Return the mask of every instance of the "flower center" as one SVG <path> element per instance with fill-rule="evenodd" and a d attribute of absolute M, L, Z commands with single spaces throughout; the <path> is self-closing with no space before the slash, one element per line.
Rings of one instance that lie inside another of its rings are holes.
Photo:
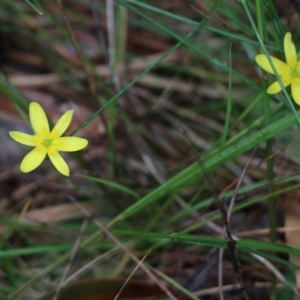
<path fill-rule="evenodd" d="M 300 62 L 299 60 L 298 62 L 296 57 L 291 57 L 289 61 L 288 60 L 288 64 L 290 68 L 290 75 L 293 79 L 296 78 L 300 78 Z"/>
<path fill-rule="evenodd" d="M 34 137 L 34 141 L 38 149 L 45 149 L 49 152 L 55 153 L 54 152 L 56 151 L 56 147 L 58 136 L 58 134 L 56 130 L 54 130 L 50 133 L 45 129 L 43 129 L 40 134 L 36 134 Z"/>

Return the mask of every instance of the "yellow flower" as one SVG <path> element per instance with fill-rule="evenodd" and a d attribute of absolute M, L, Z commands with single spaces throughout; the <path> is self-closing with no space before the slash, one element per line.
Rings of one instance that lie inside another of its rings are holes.
<path fill-rule="evenodd" d="M 69 168 L 65 161 L 59 153 L 61 151 L 71 152 L 80 150 L 87 146 L 88 142 L 86 139 L 75 137 L 61 137 L 68 127 L 71 121 L 73 114 L 73 110 L 66 111 L 54 127 L 50 133 L 49 124 L 45 113 L 41 106 L 37 102 L 32 102 L 29 107 L 29 114 L 32 127 L 35 134 L 31 135 L 17 131 L 13 131 L 9 132 L 10 136 L 16 141 L 22 144 L 35 147 L 35 148 L 26 155 L 22 161 L 20 167 L 22 172 L 27 173 L 35 169 L 40 165 L 47 155 L 57 170 L 65 176 L 69 176 Z"/>
<path fill-rule="evenodd" d="M 299 106 L 300 104 L 300 61 L 298 60 L 294 43 L 292 41 L 291 35 L 288 31 L 284 38 L 284 48 L 286 63 L 281 61 L 275 57 L 269 56 L 277 72 L 280 77 L 282 83 L 285 87 L 291 84 L 292 97 Z M 275 74 L 271 65 L 266 55 L 258 54 L 255 59 L 258 65 L 263 69 L 271 74 Z M 281 91 L 281 87 L 278 81 L 276 81 L 267 88 L 267 93 L 272 94 L 277 93 Z"/>

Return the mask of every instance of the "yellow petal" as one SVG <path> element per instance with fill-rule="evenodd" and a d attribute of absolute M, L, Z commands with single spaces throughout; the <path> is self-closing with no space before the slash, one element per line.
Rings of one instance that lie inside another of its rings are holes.
<path fill-rule="evenodd" d="M 268 59 L 266 55 L 262 54 L 260 54 L 255 57 L 255 59 L 257 64 L 263 69 L 268 72 L 272 74 L 275 74 L 271 65 L 270 64 Z M 278 59 L 274 57 L 270 56 L 271 61 L 272 59 L 273 64 L 277 71 L 278 75 L 282 76 L 283 75 L 288 74 L 289 70 L 289 68 L 287 64 Z"/>
<path fill-rule="evenodd" d="M 74 111 L 72 110 L 70 110 L 65 113 L 64 113 L 55 126 L 52 131 L 53 132 L 55 132 L 56 130 L 57 136 L 58 137 L 60 137 L 66 130 L 70 124 L 72 119 L 73 113 Z"/>
<path fill-rule="evenodd" d="M 56 151 L 53 153 L 48 153 L 48 155 L 51 161 L 57 170 L 62 174 L 66 176 L 69 176 L 69 168 L 65 161 L 60 154 Z"/>
<path fill-rule="evenodd" d="M 35 133 L 40 134 L 45 134 L 49 133 L 49 124 L 45 113 L 41 106 L 37 103 L 36 102 L 32 102 L 29 107 L 30 122 Z"/>
<path fill-rule="evenodd" d="M 282 90 L 280 85 L 278 81 L 275 82 L 268 87 L 267 92 L 269 94 L 275 94 L 281 91 Z M 282 81 L 282 83 L 285 87 L 289 85 L 291 83 L 290 81 L 286 82 L 288 81 Z"/>
<path fill-rule="evenodd" d="M 34 140 L 34 136 L 21 132 L 17 131 L 10 131 L 9 134 L 11 137 L 11 138 L 20 143 L 26 145 L 31 146 L 35 146 Z"/>
<path fill-rule="evenodd" d="M 47 152 L 46 149 L 39 150 L 36 148 L 35 148 L 26 155 L 22 161 L 21 164 L 20 168 L 22 172 L 27 173 L 35 169 L 41 164 L 45 157 Z"/>
<path fill-rule="evenodd" d="M 298 78 L 294 79 L 293 78 L 291 86 L 292 96 L 295 102 L 299 105 L 300 105 L 300 79 Z"/>
<path fill-rule="evenodd" d="M 284 50 L 287 63 L 293 56 L 295 59 L 296 55 L 297 57 L 296 50 L 294 43 L 292 41 L 291 33 L 287 32 L 284 38 Z"/>
<path fill-rule="evenodd" d="M 84 148 L 88 145 L 88 141 L 86 139 L 77 137 L 61 137 L 55 141 L 55 143 L 54 147 L 59 151 L 71 152 L 80 150 Z"/>

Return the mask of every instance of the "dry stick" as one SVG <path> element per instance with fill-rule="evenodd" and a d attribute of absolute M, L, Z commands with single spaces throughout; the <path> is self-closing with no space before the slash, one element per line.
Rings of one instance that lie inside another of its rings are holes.
<path fill-rule="evenodd" d="M 192 150 L 197 158 L 200 168 L 201 168 L 207 182 L 209 177 L 206 171 L 206 170 L 203 165 L 201 158 L 200 158 L 198 153 L 194 147 L 189 137 L 189 133 L 187 132 L 185 128 L 181 128 L 182 132 L 183 130 L 183 135 L 190 146 Z M 222 293 L 220 293 L 220 300 L 223 300 L 224 298 Z M 219 273 L 217 274 L 220 274 L 220 264 L 219 265 Z M 221 261 L 221 258 L 219 257 L 219 261 Z M 213 187 L 214 190 L 217 190 L 215 189 L 217 188 Z M 220 281 L 220 275 L 219 276 L 219 283 Z M 221 251 L 220 253 L 219 251 L 219 256 L 220 256 Z M 213 226 L 216 227 L 217 227 L 217 225 Z M 184 135 L 185 133 L 186 135 L 186 136 Z M 210 222 L 210 223 L 214 224 L 211 222 Z M 217 229 L 216 231 L 218 232 Z M 222 277 L 221 278 L 222 280 Z M 219 285 L 220 287 L 220 284 Z"/>
<path fill-rule="evenodd" d="M 295 286 L 295 285 L 289 283 L 276 267 L 269 261 L 266 259 L 265 258 L 253 253 L 250 253 L 250 255 L 254 257 L 257 260 L 268 268 L 278 279 L 286 285 L 290 287 L 293 291 L 299 298 L 300 300 L 300 294 L 298 290 Z M 213 223 L 211 224 L 214 224 L 214 230 L 222 235 L 223 229 L 217 225 Z M 237 240 L 238 240 L 238 237 L 234 235 L 232 235 L 233 238 Z"/>
<path fill-rule="evenodd" d="M 233 236 L 236 240 L 238 238 L 234 236 L 230 232 L 228 223 L 230 218 L 230 215 L 232 211 L 235 199 L 236 199 L 237 193 L 241 183 L 242 179 L 243 176 L 251 171 L 255 168 L 257 168 L 259 164 L 252 168 L 247 171 L 246 170 L 252 157 L 254 153 L 253 151 L 251 155 L 248 159 L 241 175 L 239 179 L 235 190 L 230 202 L 230 208 L 229 206 L 227 217 L 226 216 L 226 211 L 223 206 L 223 212 L 221 209 L 221 213 L 225 227 L 227 222 L 226 235 L 232 239 L 231 240 L 230 244 L 234 246 L 235 249 L 235 240 L 233 240 Z M 263 264 L 270 269 L 277 278 L 292 288 L 292 289 L 297 296 L 299 296 L 299 292 L 295 286 L 290 284 L 289 284 L 282 274 L 275 268 L 273 264 L 264 258 L 256 254 L 251 253 L 252 256 Z M 273 156 L 279 153 L 284 150 L 280 149 L 271 155 Z M 235 250 L 230 254 L 230 255 L 237 251 Z M 241 263 L 237 259 L 238 264 Z M 240 272 L 236 272 L 238 276 Z M 242 271 L 240 270 L 242 269 L 238 268 L 236 269 Z M 222 249 L 221 248 L 220 253 Z M 219 288 L 220 290 L 220 285 Z M 247 299 L 249 298 L 244 298 Z M 229 236 L 228 235 L 229 232 Z"/>
<path fill-rule="evenodd" d="M 238 190 L 246 173 L 246 171 L 256 149 L 256 147 L 252 152 L 252 153 L 248 159 L 246 164 L 239 179 L 235 190 L 230 202 L 230 213 L 228 217 L 224 208 L 222 209 L 219 202 L 216 204 L 220 206 L 221 216 L 223 217 L 225 213 L 225 218 L 223 218 L 224 227 L 222 236 L 224 236 L 224 229 L 226 229 L 226 239 L 228 248 L 231 258 L 232 264 L 234 269 L 241 288 L 241 291 L 245 300 L 250 300 L 244 286 L 243 280 L 241 274 L 241 267 L 239 259 L 237 255 L 237 251 L 235 246 L 235 242 L 232 237 L 231 233 L 229 229 L 228 220 L 229 222 L 231 212 L 237 195 Z M 219 294 L 220 300 L 224 299 L 222 291 L 222 262 L 224 249 L 219 249 L 219 271 L 218 275 L 219 281 Z M 198 158 L 198 161 L 204 175 L 206 171 L 203 165 L 201 158 Z M 187 139 L 191 147 L 198 157 L 197 151 L 194 148 L 189 139 Z M 183 128 L 183 132 L 188 136 L 188 132 Z M 206 181 L 209 176 L 206 176 Z M 218 201 L 218 197 L 216 198 Z"/>
<path fill-rule="evenodd" d="M 220 194 L 220 195 L 231 188 L 236 184 L 237 184 L 233 195 L 231 199 L 227 217 L 225 218 L 224 218 L 222 210 L 220 208 L 222 218 L 224 219 L 223 221 L 224 225 L 223 234 L 224 237 L 224 232 L 226 224 L 227 224 L 227 230 L 228 228 L 228 224 L 233 207 L 238 190 L 241 183 L 241 179 L 245 176 L 244 175 L 249 173 L 254 169 L 258 167 L 262 162 L 270 158 L 267 158 L 263 160 L 258 164 L 250 169 L 246 172 L 245 172 L 247 168 L 250 161 L 248 157 L 248 159 L 246 163 L 246 165 L 240 177 L 235 180 L 223 190 Z M 220 249 L 219 254 L 219 271 L 218 275 L 219 287 L 219 294 L 220 300 L 224 300 L 222 287 L 223 285 L 223 273 L 222 262 L 224 251 L 224 249 Z M 236 273 L 238 277 L 242 274 L 238 275 L 239 271 L 238 273 L 236 269 Z M 250 157 L 254 156 L 253 155 L 253 151 L 251 155 Z M 271 156 L 275 156 L 276 152 L 275 153 Z M 229 230 L 230 236 L 231 234 Z M 227 233 L 227 237 L 228 239 L 228 235 Z M 258 255 L 256 258 L 259 257 Z M 225 219 L 225 223 L 224 222 Z"/>
<path fill-rule="evenodd" d="M 110 79 L 113 85 L 116 92 L 119 92 L 121 89 L 120 80 L 118 75 L 115 71 L 116 59 L 116 46 L 115 39 L 116 35 L 115 28 L 115 19 L 114 4 L 114 0 L 106 0 L 106 23 L 108 38 L 108 59 L 109 65 L 108 65 L 110 72 Z M 115 175 L 117 170 L 116 163 L 116 155 L 114 147 L 113 138 L 115 134 L 114 131 L 115 122 L 114 109 L 111 105 L 112 110 L 109 110 L 110 118 L 109 116 L 110 121 L 108 126 L 109 132 L 108 130 L 109 140 L 109 147 L 112 153 L 111 158 L 112 156 L 111 164 L 113 168 L 113 172 Z M 119 100 L 119 102 L 122 102 L 122 96 Z M 117 106 L 117 101 L 113 103 Z"/>
<path fill-rule="evenodd" d="M 106 0 L 106 22 L 108 37 L 108 64 L 110 71 L 111 82 L 112 82 L 116 91 L 119 92 L 121 89 L 120 79 L 118 74 L 115 72 L 116 58 L 116 46 L 115 39 L 116 35 L 115 28 L 115 19 L 114 4 L 114 0 Z"/>
<path fill-rule="evenodd" d="M 252 159 L 257 148 L 258 147 L 255 147 L 252 152 L 250 156 L 247 160 L 245 167 L 244 167 L 242 172 L 238 180 L 238 182 L 235 189 L 231 199 L 230 202 L 230 204 L 228 208 L 227 215 L 227 222 L 231 221 L 230 220 L 230 219 L 234 204 L 238 194 L 238 191 L 242 183 L 243 177 L 246 175 L 249 164 Z"/>
<path fill-rule="evenodd" d="M 218 202 L 219 208 L 223 222 L 224 226 L 223 232 L 223 236 L 226 236 L 226 240 L 231 260 L 234 269 L 243 295 L 244 299 L 248 300 L 249 298 L 245 288 L 242 276 L 241 264 L 239 259 L 235 245 L 235 241 L 233 239 L 230 231 L 229 224 L 230 218 L 237 194 L 247 170 L 250 162 L 255 152 L 256 148 L 255 147 L 250 156 L 247 160 L 246 164 L 239 178 L 235 189 L 231 199 L 229 207 L 227 213 L 223 203 Z M 224 249 L 219 249 L 219 271 L 218 275 L 219 285 L 219 295 L 221 300 L 223 299 L 223 292 L 222 288 L 223 284 L 223 272 L 222 263 L 223 259 Z"/>
<path fill-rule="evenodd" d="M 300 300 L 300 294 L 298 290 L 295 286 L 295 285 L 289 283 L 276 267 L 269 261 L 266 259 L 265 258 L 253 253 L 250 253 L 250 255 L 254 257 L 257 260 L 268 268 L 281 282 L 290 287 L 293 291 L 299 298 Z M 219 233 L 223 232 L 223 229 L 217 225 L 215 223 L 214 228 L 215 226 L 214 230 Z M 231 236 L 236 240 L 240 239 L 237 236 L 233 235 Z"/>
<path fill-rule="evenodd" d="M 113 241 L 127 254 L 131 257 L 134 262 L 138 265 L 140 264 L 141 269 L 164 291 L 169 298 L 173 300 L 177 300 L 177 298 L 169 291 L 167 287 L 165 287 L 149 269 L 127 248 L 124 244 L 107 229 L 100 221 L 96 219 L 91 217 L 91 215 L 89 211 L 88 211 L 81 205 L 77 201 L 74 197 L 68 194 L 67 195 L 67 196 L 71 202 L 76 204 L 88 218 L 92 218 L 92 219 L 95 225 L 103 232 Z"/>
<path fill-rule="evenodd" d="M 235 255 L 236 251 L 235 247 L 235 243 L 230 232 L 228 223 L 230 218 L 231 213 L 233 208 L 237 193 L 242 181 L 242 178 L 260 165 L 266 160 L 267 160 L 284 150 L 279 150 L 271 155 L 271 156 L 266 158 L 260 162 L 255 166 L 247 170 L 249 163 L 254 153 L 253 151 L 251 155 L 248 159 L 242 173 L 240 177 L 235 180 L 220 193 L 221 194 L 233 187 L 236 183 L 236 187 L 232 196 L 228 210 L 228 213 L 226 217 L 226 212 L 224 206 L 223 209 L 219 207 L 224 224 L 223 235 L 224 236 L 226 230 L 226 239 L 231 259 L 234 267 Z M 222 264 L 224 249 L 220 249 L 219 254 L 219 271 L 218 275 L 219 285 L 219 294 L 220 300 L 224 300 L 223 291 L 223 271 Z M 238 265 L 235 266 L 237 267 L 235 270 L 238 279 L 241 278 L 242 280 L 241 274 L 241 270 L 238 266 L 241 264 L 237 256 Z M 243 294 L 246 293 L 243 281 L 238 280 Z M 228 245 L 234 245 L 234 248 L 230 250 Z M 259 260 L 260 257 L 258 255 L 252 254 Z M 228 243 L 229 236 L 232 241 Z M 279 279 L 277 270 L 275 269 L 276 274 Z M 245 295 L 244 296 L 245 300 L 249 298 L 245 298 Z M 246 297 L 248 297 L 247 293 Z M 273 272 L 275 275 L 274 271 Z"/>
<path fill-rule="evenodd" d="M 114 300 L 118 300 L 117 299 L 121 293 L 123 289 L 124 289 L 126 285 L 129 281 L 133 275 L 134 273 L 139 267 L 143 262 L 148 255 L 151 251 L 152 250 L 149 250 L 139 263 L 133 270 L 122 286 L 118 293 L 115 297 Z"/>
<path fill-rule="evenodd" d="M 77 237 L 71 253 L 70 256 L 69 262 L 64 272 L 60 282 L 56 290 L 53 300 L 56 300 L 61 289 L 63 285 L 65 279 L 68 273 L 73 262 L 77 251 L 80 245 L 81 241 L 83 237 L 83 234 L 88 223 L 87 219 L 84 219 L 84 220 L 81 227 Z"/>
<path fill-rule="evenodd" d="M 237 181 L 236 187 L 230 202 L 230 212 L 228 216 L 224 208 L 220 210 L 224 225 L 223 234 L 224 236 L 224 228 L 226 231 L 227 237 L 226 239 L 228 248 L 231 258 L 232 263 L 238 279 L 239 283 L 244 299 L 248 300 L 249 297 L 245 289 L 244 283 L 241 274 L 241 268 L 239 259 L 237 255 L 237 251 L 235 246 L 235 242 L 232 237 L 229 227 L 228 223 L 234 204 L 237 194 L 239 188 L 242 182 L 243 177 L 248 173 L 247 170 L 250 162 L 254 154 L 256 147 L 248 159 L 240 177 L 236 180 L 234 182 L 235 185 Z M 224 298 L 222 290 L 222 265 L 223 255 L 224 249 L 219 249 L 219 271 L 218 275 L 219 281 L 219 294 L 220 300 L 223 300 Z M 277 277 L 286 282 L 283 277 L 269 261 L 264 260 L 265 265 L 269 267 Z M 183 127 L 182 131 L 187 135 L 186 137 L 192 149 L 198 157 L 197 151 L 194 148 L 188 137 L 188 133 Z M 199 157 L 198 161 L 204 175 L 206 172 L 201 159 Z M 256 254 L 252 254 L 257 260 L 262 261 L 262 258 Z M 218 195 L 220 195 L 225 191 L 223 191 Z M 229 186 L 232 187 L 233 183 Z M 206 176 L 207 181 L 208 176 Z"/>
<path fill-rule="evenodd" d="M 231 255 L 233 267 L 237 275 L 238 280 L 241 288 L 241 290 L 244 296 L 245 300 L 248 300 L 249 298 L 245 289 L 243 281 L 241 277 L 241 272 L 241 268 L 239 264 L 239 261 L 234 254 L 236 251 L 233 239 L 231 237 L 232 241 L 232 242 L 227 241 L 227 245 L 229 250 L 232 255 Z M 223 291 L 222 293 L 223 280 L 222 263 L 224 250 L 220 248 L 219 253 L 219 261 L 218 272 L 219 290 L 219 294 L 220 300 L 224 300 Z M 204 175 L 207 173 L 203 165 L 201 158 L 198 158 L 198 161 Z M 195 154 L 198 156 L 198 154 L 190 140 L 186 138 Z M 241 176 L 239 181 L 241 184 L 243 178 L 245 174 L 244 171 L 243 172 L 242 171 L 243 176 Z M 234 200 L 236 196 L 235 192 L 231 200 L 231 204 L 233 202 L 232 199 Z M 182 130 L 187 134 L 187 138 L 188 137 L 188 133 L 183 127 Z M 225 222 L 223 223 L 228 225 L 227 220 L 227 216 Z M 205 176 L 207 181 L 208 180 L 209 176 Z M 224 235 L 224 230 L 223 228 L 222 235 Z M 230 235 L 231 236 L 229 229 L 228 230 L 228 231 Z M 244 170 L 247 168 L 245 166 Z M 250 161 L 249 158 L 248 161 Z"/>
<path fill-rule="evenodd" d="M 232 237 L 228 222 L 228 216 L 226 211 L 224 207 L 224 203 L 219 203 L 219 208 L 224 226 L 225 231 L 224 233 L 226 238 L 227 248 L 228 249 L 232 265 L 239 283 L 241 292 L 245 300 L 249 300 L 249 297 L 245 289 L 244 282 L 243 282 L 241 265 L 236 247 L 236 242 Z M 219 252 L 219 293 L 220 299 L 224 299 L 222 286 L 223 286 L 222 278 L 223 276 L 222 268 L 222 264 L 224 249 L 220 249 Z"/>
<path fill-rule="evenodd" d="M 128 31 L 128 17 L 127 8 L 120 6 L 120 23 L 121 23 L 119 35 L 118 45 L 116 45 L 116 32 L 114 2 L 117 2 L 113 0 L 106 0 L 106 22 L 108 37 L 108 59 L 110 71 L 111 82 L 113 83 L 115 91 L 118 92 L 121 90 L 121 85 L 120 74 L 118 70 L 124 70 L 124 59 L 123 57 L 126 50 Z"/>

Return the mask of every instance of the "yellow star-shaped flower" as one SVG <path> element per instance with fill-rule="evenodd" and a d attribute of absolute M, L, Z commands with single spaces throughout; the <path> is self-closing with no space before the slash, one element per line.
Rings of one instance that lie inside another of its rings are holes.
<path fill-rule="evenodd" d="M 299 106 L 300 104 L 300 62 L 297 57 L 295 46 L 292 40 L 291 33 L 287 32 L 284 38 L 284 48 L 286 63 L 285 63 L 274 57 L 270 56 L 270 58 L 277 72 L 280 77 L 282 83 L 285 87 L 291 84 L 292 97 Z M 275 74 L 272 67 L 269 62 L 267 56 L 263 54 L 259 54 L 254 58 L 259 66 L 266 71 L 272 74 Z M 276 81 L 267 88 L 267 93 L 272 94 L 277 93 L 281 91 L 281 87 L 278 81 Z"/>
<path fill-rule="evenodd" d="M 9 132 L 10 136 L 16 141 L 22 144 L 35 147 L 35 148 L 24 157 L 21 163 L 20 168 L 22 172 L 27 173 L 35 169 L 40 165 L 47 155 L 57 170 L 65 176 L 69 176 L 69 168 L 65 161 L 59 153 L 59 151 L 71 152 L 80 150 L 87 146 L 88 142 L 86 139 L 77 137 L 61 137 L 68 127 L 71 121 L 73 114 L 73 110 L 66 111 L 54 127 L 50 133 L 49 124 L 45 113 L 41 106 L 37 102 L 32 102 L 29 107 L 29 116 L 32 127 L 35 134 L 31 135 L 17 131 L 13 131 Z"/>

